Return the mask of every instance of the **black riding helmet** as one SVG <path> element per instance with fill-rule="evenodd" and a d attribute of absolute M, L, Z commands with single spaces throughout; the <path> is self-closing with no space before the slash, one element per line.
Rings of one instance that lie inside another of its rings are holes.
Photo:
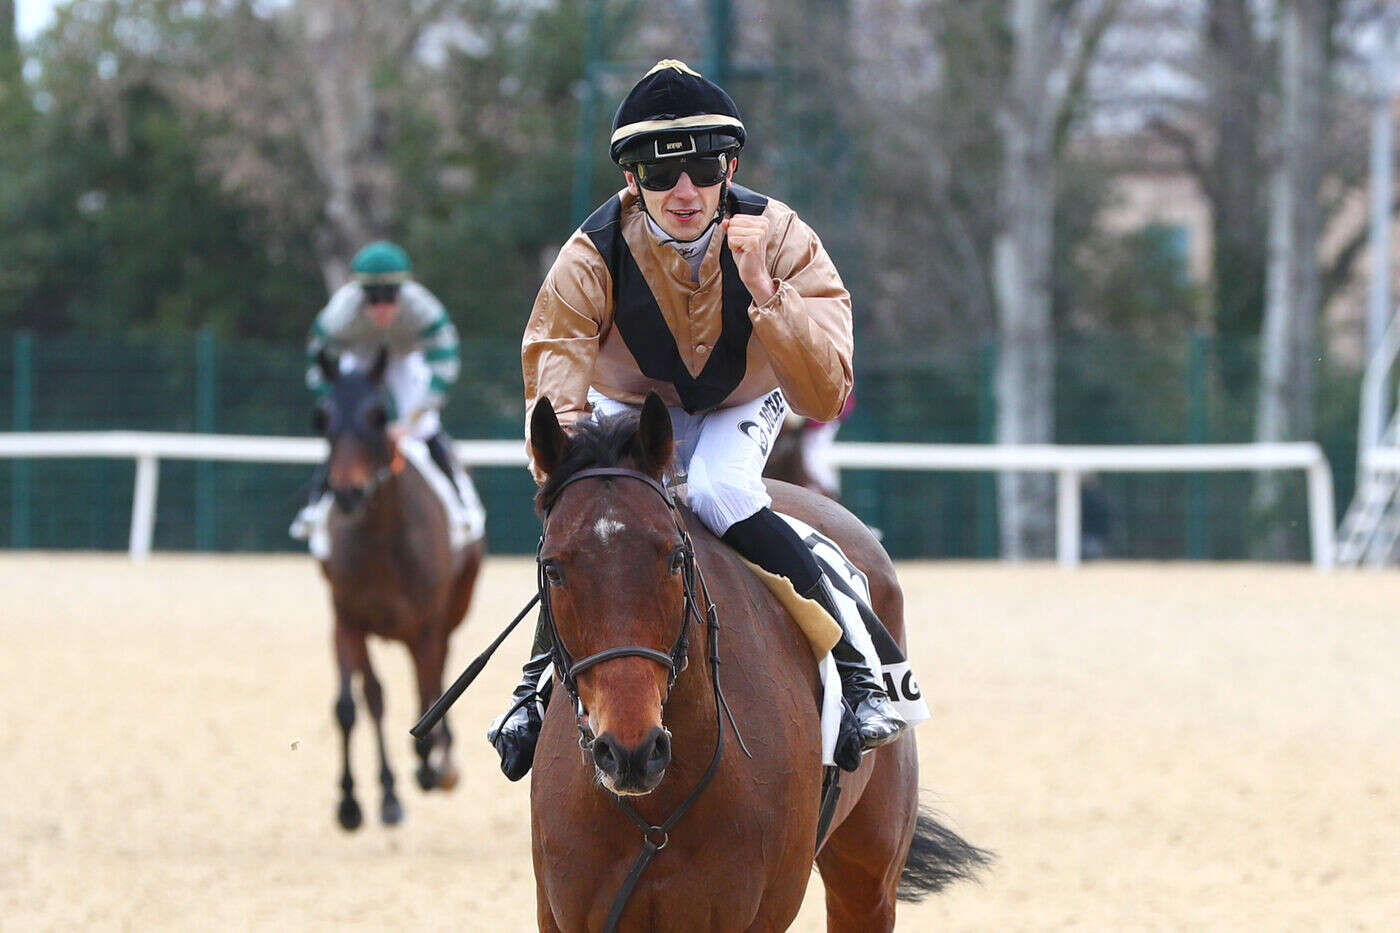
<path fill-rule="evenodd" d="M 647 186 L 637 169 L 639 163 L 655 163 L 673 159 L 693 159 L 720 154 L 721 190 L 717 212 L 700 236 L 725 218 L 728 198 L 727 168 L 746 142 L 746 132 L 736 105 L 725 91 L 678 60 L 660 60 L 627 94 L 614 117 L 609 153 L 616 164 L 639 175 L 639 182 Z M 648 211 L 644 197 L 637 200 L 642 212 Z"/>
<path fill-rule="evenodd" d="M 635 85 L 622 102 L 615 116 L 610 144 L 610 157 L 624 169 L 641 162 L 657 161 L 668 158 L 728 153 L 732 159 L 746 142 L 746 132 L 736 105 L 724 90 L 677 60 L 664 60 L 659 62 Z"/>

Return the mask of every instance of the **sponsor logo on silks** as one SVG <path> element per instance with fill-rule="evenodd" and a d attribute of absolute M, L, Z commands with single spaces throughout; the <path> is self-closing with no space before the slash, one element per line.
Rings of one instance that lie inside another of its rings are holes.
<path fill-rule="evenodd" d="M 768 435 L 761 426 L 752 421 L 745 420 L 738 425 L 740 431 L 745 434 L 759 446 L 761 453 L 765 455 L 768 453 L 769 443 Z"/>
<path fill-rule="evenodd" d="M 765 398 L 757 414 L 762 423 L 746 420 L 738 424 L 738 429 L 757 443 L 762 453 L 767 455 L 771 437 L 784 415 L 786 407 L 781 390 L 776 390 Z"/>
<path fill-rule="evenodd" d="M 785 403 L 780 390 L 776 390 L 766 397 L 759 411 L 759 416 L 763 421 L 768 431 L 773 432 L 784 415 Z"/>

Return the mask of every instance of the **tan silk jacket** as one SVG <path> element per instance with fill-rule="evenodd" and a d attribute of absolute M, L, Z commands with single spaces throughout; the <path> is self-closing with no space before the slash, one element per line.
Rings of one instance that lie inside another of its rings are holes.
<path fill-rule="evenodd" d="M 777 291 L 769 301 L 747 308 L 752 327 L 743 379 L 718 408 L 749 402 L 781 386 L 792 410 L 811 419 L 832 420 L 838 416 L 853 386 L 851 298 L 816 234 L 786 205 L 770 198 L 763 213 L 770 223 L 765 257 Z M 538 293 L 522 342 L 526 435 L 535 402 L 547 395 L 565 428 L 590 411 L 586 395 L 590 387 L 617 401 L 639 405 L 652 389 L 670 406 L 681 405 L 673 385 L 646 377 L 613 324 L 613 285 L 608 265 L 588 236 L 579 229 L 563 247 Z M 622 236 L 655 298 L 688 372 L 698 375 L 721 332 L 721 234 L 712 237 L 694 284 L 686 260 L 672 247 L 655 241 L 633 194 L 621 192 Z M 531 469 L 542 480 L 531 451 Z"/>

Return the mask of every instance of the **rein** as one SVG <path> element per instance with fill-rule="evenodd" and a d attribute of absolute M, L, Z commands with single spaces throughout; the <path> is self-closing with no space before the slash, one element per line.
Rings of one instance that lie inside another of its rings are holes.
<path fill-rule="evenodd" d="M 715 695 L 715 749 L 704 775 L 677 808 L 661 824 L 653 825 L 643 818 L 627 800 L 610 793 L 620 809 L 642 831 L 643 843 L 611 907 L 603 929 L 614 932 L 633 891 L 653 857 L 669 843 L 669 833 L 713 781 L 724 751 L 724 720 L 726 716 L 745 755 L 751 757 L 727 703 L 720 682 L 719 627 L 717 611 L 696 561 L 694 547 L 671 494 L 654 478 L 638 471 L 622 468 L 594 468 L 580 471 L 561 484 L 555 496 L 573 482 L 587 478 L 626 478 L 642 482 L 663 498 L 682 540 L 684 596 L 680 631 L 669 655 L 654 648 L 632 645 L 609 648 L 574 662 L 559 636 L 548 595 L 549 583 L 544 562 L 538 559 L 541 611 L 549 631 L 556 670 L 574 702 L 581 747 L 589 748 L 593 738 L 582 716 L 575 677 L 585 669 L 614 658 L 639 655 L 663 665 L 668 671 L 667 695 L 663 699 L 663 709 L 680 670 L 685 668 L 688 626 L 692 619 L 706 627 L 711 679 Z M 707 608 L 700 613 L 696 582 Z"/>

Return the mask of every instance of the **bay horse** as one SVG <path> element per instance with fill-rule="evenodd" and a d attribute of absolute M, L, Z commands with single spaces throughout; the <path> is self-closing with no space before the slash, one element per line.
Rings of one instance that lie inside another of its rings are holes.
<path fill-rule="evenodd" d="M 667 407 L 652 393 L 637 414 L 580 423 L 571 438 L 562 431 L 548 398 L 538 401 L 529 429 L 537 464 L 549 475 L 536 500 L 544 521 L 538 558 L 542 613 L 553 642 L 557 686 L 535 754 L 531 793 L 538 924 L 541 930 L 774 930 L 787 928 L 801 907 L 814 859 L 825 884 L 829 931 L 892 930 L 897 898 L 916 899 L 956 879 L 971 877 L 990 857 L 919 810 L 917 746 L 911 729 L 893 743 L 866 755 L 857 771 L 845 775 L 828 834 L 818 851 L 819 800 L 823 782 L 818 715 L 819 679 L 811 645 L 765 584 L 732 552 L 671 499 L 661 482 L 674 450 Z M 876 540 L 841 506 L 805 490 L 775 482 L 771 487 L 775 508 L 798 516 L 834 540 L 869 577 L 875 609 L 901 645 L 904 641 L 902 599 L 891 562 Z"/>
<path fill-rule="evenodd" d="M 373 635 L 405 644 L 414 661 L 421 713 L 442 693 L 442 677 L 449 636 L 466 615 L 485 551 L 483 539 L 452 553 L 446 509 L 423 475 L 404 458 L 387 432 L 392 401 L 382 380 L 388 355 L 382 349 L 367 372 L 341 372 L 336 360 L 323 353 L 317 360 L 330 388 L 315 410 L 315 425 L 331 444 L 326 477 L 335 502 L 329 516 L 330 552 L 319 566 L 330 587 L 334 616 L 334 645 L 340 685 L 333 709 L 342 734 L 342 795 L 336 816 L 344 830 L 358 829 L 362 819 L 350 766 L 350 736 L 356 713 L 351 681 L 359 674 L 363 697 L 376 729 L 382 790 L 381 821 L 389 826 L 400 822 L 403 815 L 387 753 L 382 724 L 384 701 L 382 685 L 371 666 L 366 637 Z M 451 756 L 452 735 L 445 720 L 414 745 L 420 762 L 415 776 L 423 790 L 454 788 L 459 775 Z"/>

